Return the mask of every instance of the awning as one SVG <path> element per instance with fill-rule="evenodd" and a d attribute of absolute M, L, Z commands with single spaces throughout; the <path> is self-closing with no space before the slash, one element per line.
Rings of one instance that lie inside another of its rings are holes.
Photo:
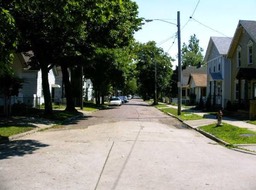
<path fill-rule="evenodd" d="M 256 68 L 240 68 L 237 74 L 236 78 L 239 79 L 244 79 L 249 80 L 256 79 Z"/>
<path fill-rule="evenodd" d="M 51 87 L 54 88 L 61 88 L 61 86 L 57 84 L 51 84 Z"/>
<path fill-rule="evenodd" d="M 210 75 L 213 81 L 218 81 L 223 80 L 222 74 L 219 72 L 217 73 L 210 73 Z"/>

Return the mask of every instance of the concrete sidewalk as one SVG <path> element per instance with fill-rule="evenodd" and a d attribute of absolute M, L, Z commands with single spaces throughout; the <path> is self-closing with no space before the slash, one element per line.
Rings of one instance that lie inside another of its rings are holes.
<path fill-rule="evenodd" d="M 193 111 L 193 113 L 201 116 L 205 118 L 203 119 L 195 120 L 181 121 L 189 127 L 194 129 L 207 136 L 223 144 L 227 145 L 229 144 L 225 142 L 212 135 L 200 130 L 199 127 L 216 123 L 217 125 L 217 121 L 214 115 L 208 115 L 207 113 L 199 111 Z M 256 125 L 251 124 L 246 122 L 246 121 L 237 120 L 229 117 L 223 117 L 222 120 L 223 123 L 226 123 L 237 127 L 249 129 L 249 130 L 254 131 L 256 132 Z M 240 147 L 239 151 L 244 151 L 248 153 L 251 153 L 256 154 L 256 144 L 238 144 L 240 145 L 236 145 L 239 149 Z M 171 107 L 177 109 L 177 106 L 169 105 L 166 106 Z M 182 106 L 181 110 L 185 110 L 184 106 L 183 108 Z"/>

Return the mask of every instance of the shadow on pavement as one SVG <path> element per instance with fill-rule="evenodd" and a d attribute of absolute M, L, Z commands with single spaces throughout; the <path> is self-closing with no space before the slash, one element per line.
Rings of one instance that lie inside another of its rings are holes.
<path fill-rule="evenodd" d="M 49 145 L 38 142 L 40 141 L 28 140 L 17 140 L 15 141 L 11 141 L 7 143 L 1 144 L 0 145 L 0 160 L 5 159 L 7 159 L 11 157 L 18 156 L 20 157 L 29 154 L 34 154 L 32 153 L 41 148 L 43 148 L 49 146 Z"/>
<path fill-rule="evenodd" d="M 80 117 L 74 118 L 72 118 L 63 122 L 61 125 L 63 126 L 68 125 L 70 125 L 73 124 L 71 125 L 78 124 L 80 121 L 87 120 L 93 117 L 94 116 L 85 116 L 85 115 Z"/>
<path fill-rule="evenodd" d="M 143 106 L 147 107 L 154 106 L 152 105 L 151 105 L 143 103 L 132 103 L 128 102 L 130 103 L 126 103 L 122 105 L 133 106 Z"/>

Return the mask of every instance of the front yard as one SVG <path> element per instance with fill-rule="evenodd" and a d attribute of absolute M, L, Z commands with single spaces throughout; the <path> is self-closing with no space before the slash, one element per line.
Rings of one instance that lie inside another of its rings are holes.
<path fill-rule="evenodd" d="M 244 128 L 240 128 L 229 124 L 223 123 L 224 124 L 220 126 L 216 126 L 216 124 L 207 125 L 207 126 L 200 127 L 200 129 L 211 134 L 220 139 L 230 144 L 255 144 L 256 142 L 256 132 L 248 130 L 249 129 Z"/>
<path fill-rule="evenodd" d="M 188 111 L 181 111 L 181 115 L 178 115 L 177 110 L 176 108 L 170 107 L 165 104 L 160 104 L 155 106 L 160 110 L 165 113 L 170 114 L 182 120 L 194 120 L 203 119 L 203 117 Z"/>

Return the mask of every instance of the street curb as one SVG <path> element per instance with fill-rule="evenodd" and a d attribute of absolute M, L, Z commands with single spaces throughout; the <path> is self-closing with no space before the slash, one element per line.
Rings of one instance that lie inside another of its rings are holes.
<path fill-rule="evenodd" d="M 3 144 L 8 142 L 13 141 L 25 136 L 30 135 L 43 130 L 46 130 L 53 127 L 53 126 L 58 125 L 53 123 L 48 125 L 47 125 L 44 127 L 39 127 L 35 125 L 36 126 L 35 129 L 33 129 L 29 131 L 22 133 L 21 133 L 7 137 L 4 137 L 0 136 L 0 144 Z M 67 119 L 62 122 L 62 123 L 71 122 L 73 120 L 74 120 L 84 117 L 84 113 L 80 112 L 81 113 L 73 117 Z"/>
<path fill-rule="evenodd" d="M 248 154 L 253 155 L 255 155 L 256 157 L 256 152 L 249 150 L 248 150 L 244 148 L 239 148 L 239 146 L 235 145 L 233 145 L 222 140 L 213 135 L 198 128 L 195 128 L 187 124 L 182 120 L 176 116 L 172 114 L 168 113 L 167 113 L 168 115 L 173 117 L 180 121 L 183 125 L 185 125 L 189 128 L 194 130 L 209 138 L 214 141 L 225 146 L 226 147 L 230 147 L 230 149 L 234 150 L 235 151 Z M 236 147 L 231 147 L 233 146 L 234 146 Z"/>
<path fill-rule="evenodd" d="M 13 135 L 9 137 L 8 136 L 9 141 L 13 141 L 25 136 L 33 134 L 39 131 L 45 130 L 50 128 L 56 125 L 54 124 L 49 124 L 51 125 L 47 125 L 46 127 L 36 127 L 35 129 L 22 133 L 18 133 L 20 134 Z"/>

